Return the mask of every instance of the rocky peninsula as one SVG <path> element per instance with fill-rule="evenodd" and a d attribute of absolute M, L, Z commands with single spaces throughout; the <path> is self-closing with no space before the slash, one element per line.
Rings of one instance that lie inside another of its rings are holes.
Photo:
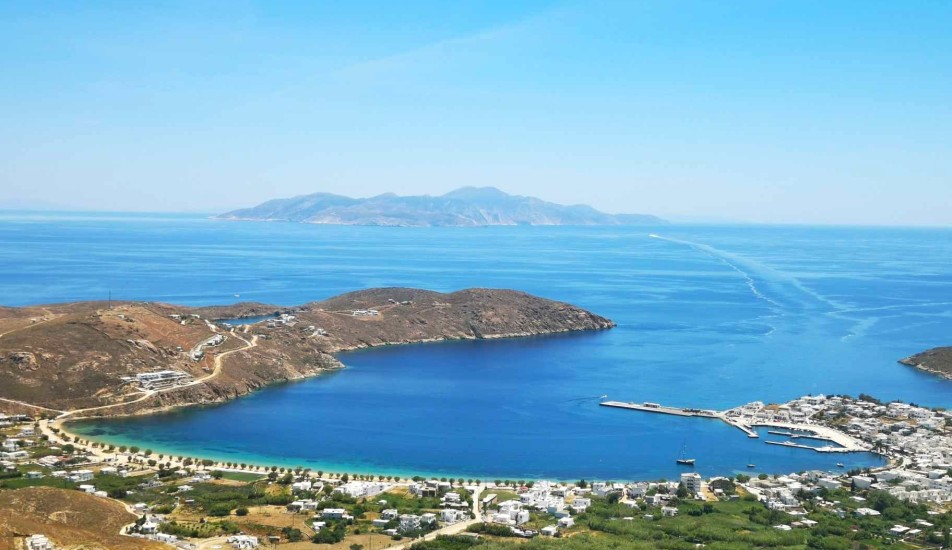
<path fill-rule="evenodd" d="M 948 379 L 952 379 L 952 347 L 936 347 L 900 360 L 901 364 L 914 367 L 919 369 Z"/>
<path fill-rule="evenodd" d="M 84 416 L 140 414 L 172 407 L 223 402 L 273 383 L 309 377 L 344 366 L 333 355 L 338 352 L 374 346 L 454 340 L 503 338 L 608 329 L 616 325 L 610 320 L 572 305 L 510 290 L 471 289 L 450 293 L 404 288 L 381 288 L 354 292 L 292 308 L 258 303 L 241 303 L 227 306 L 189 307 L 147 302 L 84 302 L 20 308 L 0 308 L 0 410 Z M 258 317 L 252 325 L 221 320 Z"/>

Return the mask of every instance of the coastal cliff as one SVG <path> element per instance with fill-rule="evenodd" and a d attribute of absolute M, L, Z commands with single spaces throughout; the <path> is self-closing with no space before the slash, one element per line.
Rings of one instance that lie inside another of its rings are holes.
<path fill-rule="evenodd" d="M 914 367 L 919 369 L 948 379 L 952 379 L 952 347 L 937 347 L 900 360 L 901 364 Z"/>
<path fill-rule="evenodd" d="M 223 402 L 276 382 L 305 378 L 343 367 L 333 354 L 343 351 L 376 346 L 451 340 L 505 338 L 613 328 L 614 322 L 572 305 L 509 290 L 471 289 L 447 294 L 409 288 L 382 288 L 359 291 L 294 307 L 252 303 L 207 307 L 186 307 L 160 303 L 126 302 L 85 302 L 23 308 L 0 308 L 0 409 L 14 410 L 19 402 L 45 408 L 52 412 L 67 411 L 84 416 L 134 414 L 183 405 Z M 182 378 L 173 384 L 149 386 L 135 379 L 138 374 L 169 370 Z M 225 323 L 219 320 L 266 316 L 255 324 Z"/>

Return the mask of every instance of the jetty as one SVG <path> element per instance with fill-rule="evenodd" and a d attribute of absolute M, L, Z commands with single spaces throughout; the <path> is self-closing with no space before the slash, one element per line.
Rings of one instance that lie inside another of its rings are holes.
<path fill-rule="evenodd" d="M 664 414 L 683 416 L 697 416 L 711 418 L 717 418 L 717 411 L 692 408 L 684 408 L 665 406 L 655 403 L 644 403 L 640 404 L 632 402 L 608 401 L 604 401 L 599 404 L 602 406 L 619 408 Z"/>
<path fill-rule="evenodd" d="M 800 444 L 789 441 L 765 441 L 765 443 L 780 446 L 811 450 L 816 452 L 825 453 L 838 453 L 855 452 L 849 448 L 829 446 L 815 447 Z"/>
<path fill-rule="evenodd" d="M 731 426 L 739 429 L 745 433 L 749 438 L 759 438 L 757 432 L 747 425 L 729 418 L 721 412 L 707 409 L 691 408 L 666 406 L 656 403 L 649 402 L 641 403 L 614 401 L 604 401 L 600 403 L 601 406 L 626 409 L 631 410 L 686 417 L 700 417 L 720 420 Z"/>

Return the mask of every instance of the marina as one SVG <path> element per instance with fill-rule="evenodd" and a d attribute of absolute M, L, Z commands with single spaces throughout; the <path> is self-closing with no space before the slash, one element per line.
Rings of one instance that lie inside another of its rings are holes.
<path fill-rule="evenodd" d="M 868 451 L 867 447 L 853 437 L 828 427 L 815 424 L 795 424 L 768 420 L 764 420 L 763 404 L 756 403 L 725 411 L 716 411 L 704 409 L 667 406 L 650 402 L 641 403 L 614 401 L 602 401 L 600 406 L 685 417 L 700 417 L 720 420 L 743 431 L 749 438 L 760 438 L 754 428 L 759 427 L 775 428 L 767 430 L 768 434 L 788 437 L 792 439 L 809 439 L 827 442 L 831 444 L 820 447 L 815 447 L 790 441 L 764 441 L 768 444 L 793 448 L 806 449 L 821 453 L 843 453 Z M 766 414 L 776 417 L 776 413 L 770 412 Z M 757 412 L 750 414 L 752 408 Z M 747 410 L 748 414 L 738 412 Z M 694 465 L 694 458 L 689 464 Z"/>

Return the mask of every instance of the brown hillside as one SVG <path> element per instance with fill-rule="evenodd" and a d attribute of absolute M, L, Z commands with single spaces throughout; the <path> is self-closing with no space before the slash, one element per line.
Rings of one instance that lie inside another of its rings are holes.
<path fill-rule="evenodd" d="M 472 289 L 446 294 L 418 289 L 384 288 L 354 292 L 292 308 L 247 302 L 229 306 L 193 308 L 156 303 L 88 302 L 25 308 L 0 308 L 0 398 L 65 411 L 83 410 L 82 415 L 133 413 L 169 406 L 226 400 L 271 383 L 310 376 L 342 365 L 332 356 L 339 351 L 371 346 L 443 340 L 512 337 L 611 328 L 611 321 L 574 306 L 508 290 Z M 136 384 L 123 382 L 121 377 L 165 369 L 181 371 L 192 377 L 193 385 L 146 394 Z M 265 323 L 235 328 L 214 323 L 217 319 L 278 313 L 293 314 L 294 321 L 272 327 Z M 205 349 L 205 356 L 196 362 L 188 352 L 216 333 L 225 336 L 223 345 Z M 355 315 L 354 310 L 372 310 L 378 314 Z M 1 408 L 13 409 L 13 403 L 0 401 Z"/>
<path fill-rule="evenodd" d="M 136 520 L 136 516 L 128 512 L 119 502 L 94 496 L 80 491 L 40 487 L 0 492 L 0 550 L 11 550 L 16 548 L 14 541 L 19 537 L 35 534 L 43 534 L 50 538 L 59 550 L 159 550 L 169 547 L 160 543 L 118 535 L 122 527 Z"/>

